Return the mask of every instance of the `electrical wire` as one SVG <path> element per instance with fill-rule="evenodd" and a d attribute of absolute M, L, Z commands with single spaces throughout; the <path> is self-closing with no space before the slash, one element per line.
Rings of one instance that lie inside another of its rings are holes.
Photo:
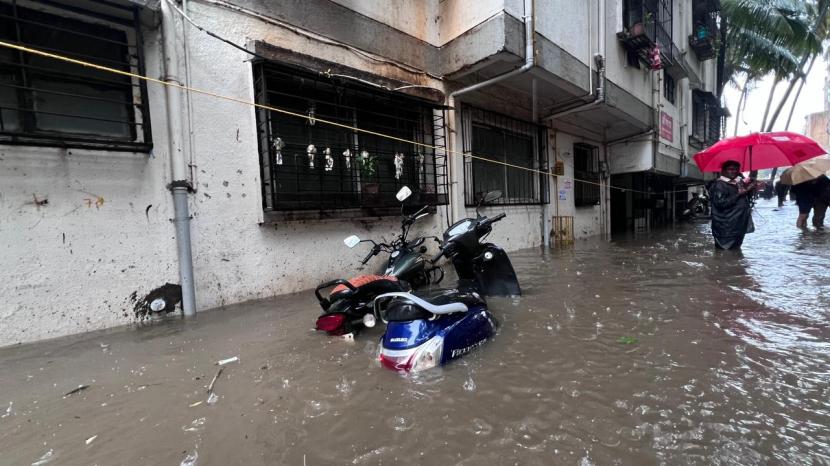
<path fill-rule="evenodd" d="M 163 0 L 183 18 L 194 27 L 210 36 L 246 53 L 259 58 L 267 60 L 268 58 L 251 51 L 244 47 L 239 45 L 216 34 L 196 23 L 183 11 L 177 6 L 173 0 Z"/>
<path fill-rule="evenodd" d="M 157 84 L 176 88 L 183 91 L 207 96 L 307 120 L 312 120 L 311 116 L 272 106 L 189 86 L 174 82 L 168 82 L 161 79 L 150 77 L 89 62 L 4 41 L 0 41 L 0 47 L 12 49 L 81 66 Z M 346 129 L 356 132 L 379 137 L 436 151 L 442 151 L 446 154 L 460 156 L 517 169 L 523 171 L 550 177 L 556 177 L 560 176 L 550 172 L 522 166 L 469 153 L 460 152 L 431 144 L 424 143 L 324 119 L 313 117 L 315 122 Z M 616 189 L 623 192 L 632 192 L 652 195 L 656 194 L 687 193 L 688 190 L 654 192 L 638 190 L 614 186 L 607 184 L 608 189 Z M 572 177 L 574 181 L 602 187 L 604 183 Z"/>

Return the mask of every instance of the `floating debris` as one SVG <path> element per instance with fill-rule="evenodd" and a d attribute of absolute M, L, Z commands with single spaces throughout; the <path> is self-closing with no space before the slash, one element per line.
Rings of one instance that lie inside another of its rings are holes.
<path fill-rule="evenodd" d="M 203 403 L 202 401 L 198 401 L 198 402 L 193 403 L 188 406 L 191 408 L 196 407 L 202 404 Z"/>
<path fill-rule="evenodd" d="M 13 411 L 13 403 L 11 400 L 7 409 L 5 412 L 0 418 L 5 418 L 10 416 L 14 414 Z"/>
<path fill-rule="evenodd" d="M 180 464 L 180 466 L 194 466 L 197 464 L 198 456 L 198 451 L 194 450 L 194 452 L 192 453 L 188 453 L 185 457 Z"/>
<path fill-rule="evenodd" d="M 637 338 L 629 336 L 622 336 L 617 339 L 617 343 L 628 345 L 635 344 L 639 342 Z"/>
<path fill-rule="evenodd" d="M 208 405 L 214 405 L 219 399 L 219 397 L 216 393 L 212 392 L 209 395 L 208 399 L 206 401 Z"/>
<path fill-rule="evenodd" d="M 51 449 L 43 455 L 36 461 L 32 463 L 31 462 L 31 466 L 40 466 L 49 463 L 53 459 L 54 455 L 53 449 Z"/>
<path fill-rule="evenodd" d="M 72 395 L 76 394 L 89 388 L 91 386 L 89 385 L 79 385 L 78 387 L 64 394 L 63 397 L 65 398 Z"/>
<path fill-rule="evenodd" d="M 221 360 L 217 362 L 216 361 L 216 365 L 223 366 L 230 363 L 239 361 L 239 356 L 235 356 L 233 357 Z"/>
<path fill-rule="evenodd" d="M 209 385 L 207 389 L 207 393 L 212 393 L 214 388 L 214 386 L 218 378 L 221 374 L 222 373 L 224 368 L 220 366 L 220 368 L 215 375 Z"/>
<path fill-rule="evenodd" d="M 95 435 L 93 436 L 88 438 L 85 442 L 86 445 L 90 445 L 98 436 L 99 435 Z"/>

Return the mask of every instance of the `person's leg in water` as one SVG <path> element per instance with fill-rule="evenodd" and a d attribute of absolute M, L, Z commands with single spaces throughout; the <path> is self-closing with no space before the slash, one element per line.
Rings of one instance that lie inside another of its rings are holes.
<path fill-rule="evenodd" d="M 799 210 L 799 214 L 797 219 L 796 226 L 799 228 L 806 228 L 808 219 L 813 206 L 812 200 L 808 200 L 803 198 L 797 201 Z"/>
<path fill-rule="evenodd" d="M 816 199 L 813 208 L 813 217 L 812 222 L 814 227 L 819 228 L 823 228 L 825 216 L 828 206 L 827 202 L 820 199 Z"/>

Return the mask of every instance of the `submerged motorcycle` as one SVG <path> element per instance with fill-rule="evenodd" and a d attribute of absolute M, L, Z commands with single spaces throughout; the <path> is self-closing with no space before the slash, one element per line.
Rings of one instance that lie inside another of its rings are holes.
<path fill-rule="evenodd" d="M 337 279 L 320 284 L 315 290 L 315 294 L 324 312 L 316 320 L 316 329 L 332 335 L 346 335 L 354 333 L 365 327 L 373 327 L 376 321 L 373 316 L 373 299 L 380 294 L 391 292 L 401 292 L 439 283 L 443 278 L 443 269 L 436 266 L 424 255 L 427 251 L 425 244 L 427 237 L 419 237 L 411 241 L 407 239 L 411 226 L 419 219 L 429 214 L 427 205 L 410 215 L 403 215 L 403 202 L 413 194 L 408 187 L 404 187 L 395 196 L 402 204 L 401 234 L 390 244 L 380 243 L 370 240 L 362 240 L 354 235 L 345 239 L 344 244 L 351 249 L 364 241 L 374 245 L 361 262 L 363 266 L 371 259 L 382 252 L 389 254 L 383 273 L 357 276 L 347 280 Z M 323 297 L 323 291 L 332 287 L 327 297 Z"/>
<path fill-rule="evenodd" d="M 375 314 L 388 324 L 382 339 L 379 360 L 383 366 L 400 372 L 421 371 L 441 365 L 470 352 L 487 341 L 495 333 L 496 321 L 488 309 L 484 296 L 516 296 L 521 294 L 519 282 L 507 254 L 498 245 L 481 242 L 492 230 L 492 225 L 506 217 L 504 212 L 492 218 L 482 216 L 477 207 L 477 217 L 464 219 L 449 227 L 444 234 L 439 254 L 432 259 L 433 263 L 448 256 L 460 278 L 455 288 L 422 293 L 415 293 L 399 291 L 381 294 L 375 300 Z M 497 191 L 486 194 L 479 205 L 499 198 L 502 194 Z"/>

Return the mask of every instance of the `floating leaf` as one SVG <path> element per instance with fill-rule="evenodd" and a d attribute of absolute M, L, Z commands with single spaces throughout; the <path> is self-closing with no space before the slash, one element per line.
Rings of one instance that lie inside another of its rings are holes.
<path fill-rule="evenodd" d="M 617 343 L 628 345 L 635 344 L 639 342 L 637 338 L 629 336 L 622 336 L 617 339 Z"/>

